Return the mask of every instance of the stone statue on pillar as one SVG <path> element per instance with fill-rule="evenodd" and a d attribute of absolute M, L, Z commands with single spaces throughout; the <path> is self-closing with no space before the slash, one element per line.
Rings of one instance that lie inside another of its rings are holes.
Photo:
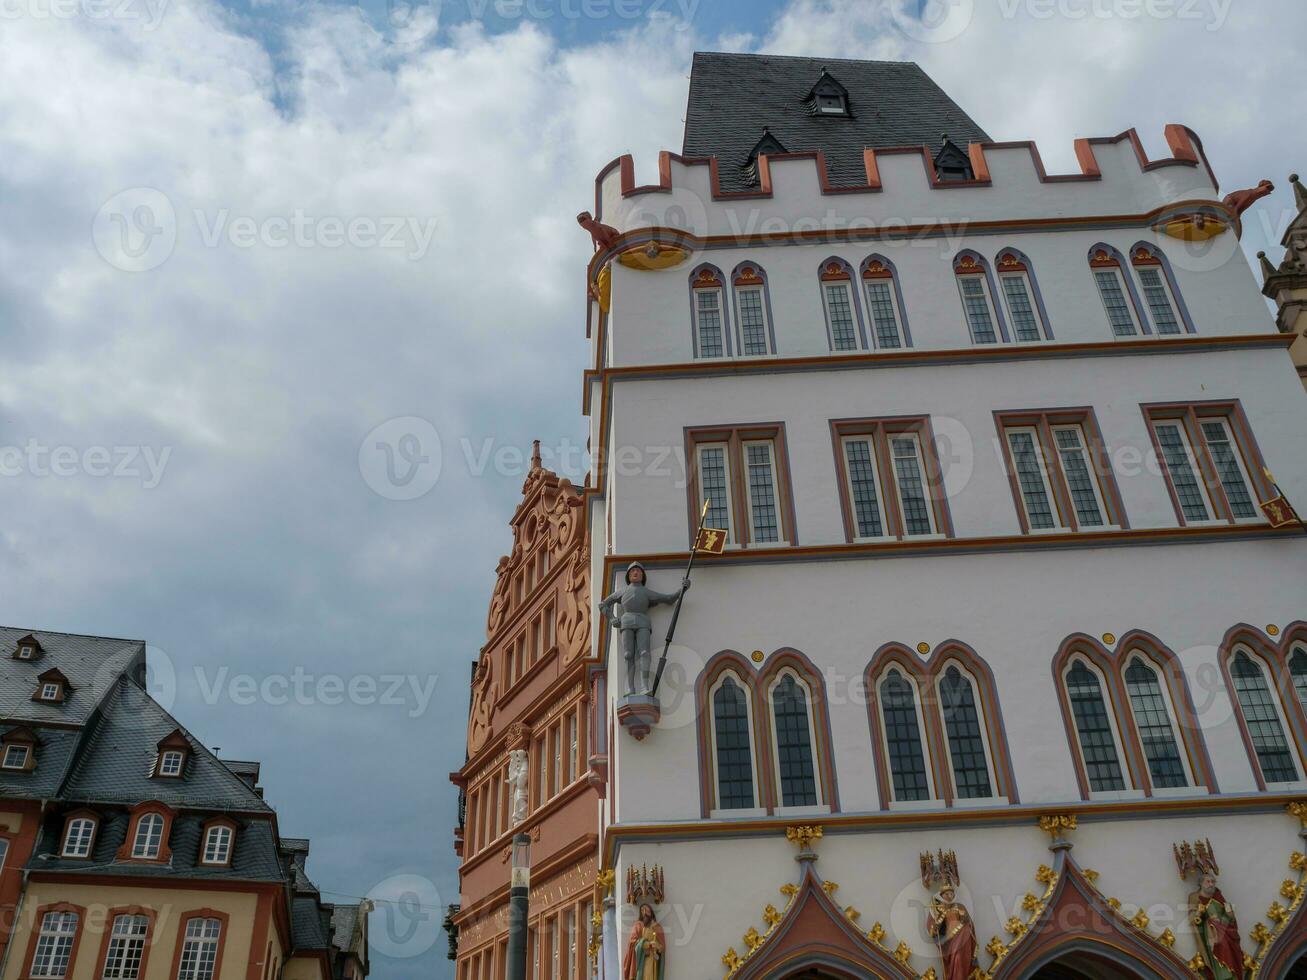
<path fill-rule="evenodd" d="M 649 697 L 651 693 L 651 623 L 648 613 L 651 608 L 658 605 L 675 603 L 679 597 L 690 585 L 689 578 L 683 579 L 681 591 L 677 593 L 660 593 L 647 586 L 644 566 L 636 560 L 626 569 L 624 586 L 600 602 L 598 607 L 601 614 L 611 625 L 619 630 L 626 669 L 626 697 Z"/>

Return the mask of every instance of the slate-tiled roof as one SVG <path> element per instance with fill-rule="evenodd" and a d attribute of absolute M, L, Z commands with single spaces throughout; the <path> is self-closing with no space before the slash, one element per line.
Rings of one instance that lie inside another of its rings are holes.
<path fill-rule="evenodd" d="M 330 928 L 331 920 L 331 907 L 321 905 L 314 896 L 297 896 L 292 901 L 292 920 L 291 924 L 292 942 L 297 950 L 326 950 L 331 944 Z"/>
<path fill-rule="evenodd" d="M 81 725 L 121 673 L 145 664 L 145 643 L 139 640 L 117 639 L 0 626 L 0 720 Z M 37 676 L 55 667 L 69 679 L 69 693 L 64 702 L 57 705 L 33 701 L 31 697 L 37 688 Z M 45 651 L 39 658 L 28 661 L 14 660 L 12 655 L 18 640 L 31 633 Z"/>
<path fill-rule="evenodd" d="M 73 759 L 81 735 L 81 731 L 58 728 L 43 728 L 39 726 L 28 726 L 36 735 L 39 741 L 35 748 L 36 768 L 30 772 L 17 772 L 0 769 L 0 798 L 47 799 L 55 797 Z M 5 725 L 0 730 L 0 734 L 5 733 L 17 726 Z"/>
<path fill-rule="evenodd" d="M 198 813 L 182 812 L 174 819 L 169 838 L 172 856 L 168 866 L 138 862 L 117 862 L 116 855 L 126 839 L 131 816 L 125 809 L 96 810 L 101 816 L 101 824 L 90 863 L 98 872 L 143 877 L 178 877 L 239 881 L 284 881 L 277 855 L 277 849 L 271 820 L 265 817 L 239 819 L 230 868 L 200 864 L 202 826 L 208 817 Z M 70 806 L 63 811 L 50 814 L 45 823 L 41 843 L 26 866 L 30 869 L 84 873 L 88 867 L 88 861 L 58 858 L 65 813 L 81 807 Z"/>
<path fill-rule="evenodd" d="M 340 952 L 352 952 L 355 930 L 358 924 L 359 910 L 358 906 L 341 904 L 334 907 L 332 914 L 332 943 Z"/>
<path fill-rule="evenodd" d="M 82 801 L 133 803 L 153 799 L 173 806 L 244 812 L 272 812 L 270 808 L 246 781 L 222 764 L 203 744 L 186 732 L 192 750 L 182 779 L 160 779 L 151 777 L 159 742 L 181 726 L 133 680 L 124 675 L 106 703 L 62 793 L 65 798 Z"/>
<path fill-rule="evenodd" d="M 683 153 L 691 157 L 718 156 L 722 190 L 748 190 L 749 154 L 767 129 L 790 152 L 823 150 L 832 184 L 840 187 L 866 182 L 863 148 L 925 145 L 935 152 L 944 134 L 963 147 L 970 141 L 988 141 L 988 135 L 915 63 L 697 52 L 694 56 L 687 109 Z M 805 101 L 825 68 L 847 91 L 851 118 L 814 114 Z"/>

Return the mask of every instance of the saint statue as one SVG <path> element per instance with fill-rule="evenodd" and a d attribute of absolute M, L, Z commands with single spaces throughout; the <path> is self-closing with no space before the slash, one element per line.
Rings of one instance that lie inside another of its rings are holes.
<path fill-rule="evenodd" d="M 666 944 L 662 927 L 657 923 L 652 906 L 646 903 L 639 905 L 639 914 L 629 938 L 623 961 L 622 980 L 663 980 Z"/>
<path fill-rule="evenodd" d="M 974 968 L 977 943 L 974 927 L 969 913 L 965 906 L 955 900 L 955 886 L 950 882 L 945 882 L 928 907 L 927 931 L 939 948 L 943 964 L 943 980 L 967 980 Z"/>
<path fill-rule="evenodd" d="M 515 825 L 526 819 L 529 811 L 528 789 L 529 771 L 528 752 L 524 749 L 512 749 L 510 753 L 506 781 L 509 785 L 511 796 L 511 822 Z"/>
<path fill-rule="evenodd" d="M 650 695 L 650 649 L 651 623 L 648 612 L 652 606 L 674 603 L 691 584 L 688 578 L 683 580 L 681 591 L 673 594 L 660 593 L 647 587 L 645 569 L 639 561 L 630 563 L 625 574 L 625 586 L 599 602 L 599 611 L 612 626 L 619 629 L 626 666 L 626 696 Z M 620 613 L 614 611 L 614 605 L 620 609 Z"/>
<path fill-rule="evenodd" d="M 1198 890 L 1189 895 L 1190 921 L 1194 926 L 1209 976 L 1214 980 L 1244 980 L 1244 954 L 1242 950 L 1238 927 L 1233 907 L 1223 896 L 1212 873 L 1206 872 L 1201 875 Z"/>

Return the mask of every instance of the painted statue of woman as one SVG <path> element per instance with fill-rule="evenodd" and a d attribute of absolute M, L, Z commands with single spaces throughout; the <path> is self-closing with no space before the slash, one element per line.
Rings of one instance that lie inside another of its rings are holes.
<path fill-rule="evenodd" d="M 968 911 L 963 905 L 955 901 L 955 889 L 951 884 L 945 884 L 931 903 L 928 911 L 927 928 L 929 934 L 938 945 L 943 963 L 943 980 L 967 980 L 974 968 L 977 943 L 974 927 Z"/>
<path fill-rule="evenodd" d="M 657 923 L 651 904 L 640 904 L 638 918 L 631 932 L 624 957 L 622 980 L 663 980 L 666 944 L 662 927 Z"/>
<path fill-rule="evenodd" d="M 1199 890 L 1189 896 L 1190 919 L 1195 928 L 1209 975 L 1214 980 L 1244 980 L 1244 954 L 1241 947 L 1238 927 L 1233 908 L 1220 892 L 1213 874 L 1202 874 Z"/>

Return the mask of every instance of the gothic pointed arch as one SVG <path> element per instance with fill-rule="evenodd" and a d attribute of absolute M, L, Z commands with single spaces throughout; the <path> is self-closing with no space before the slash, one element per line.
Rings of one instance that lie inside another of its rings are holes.
<path fill-rule="evenodd" d="M 757 717 L 766 719 L 770 756 L 767 779 L 770 784 L 770 798 L 774 808 L 785 807 L 785 760 L 780 741 L 790 727 L 784 714 L 791 714 L 795 723 L 800 722 L 801 708 L 807 711 L 813 770 L 817 780 L 817 802 L 834 813 L 840 809 L 825 681 L 823 674 L 805 654 L 793 648 L 779 648 L 768 657 L 759 673 L 757 690 L 760 708 Z"/>
<path fill-rule="evenodd" d="M 805 861 L 803 876 L 781 920 L 768 931 L 762 942 L 731 976 L 731 980 L 784 980 L 809 969 L 820 976 L 875 977 L 887 980 L 915 980 L 917 974 L 894 958 L 890 951 L 873 942 L 856 926 L 828 894 L 811 861 Z"/>
<path fill-rule="evenodd" d="M 757 674 L 750 661 L 735 650 L 723 650 L 711 658 L 697 679 L 695 692 L 698 733 L 701 816 L 708 818 L 714 811 L 723 809 L 721 774 L 724 751 L 734 756 L 730 763 L 739 771 L 744 770 L 743 750 L 747 747 L 751 781 L 755 796 L 752 806 L 744 809 L 766 808 L 766 785 L 763 774 L 769 770 L 768 740 L 764 736 L 764 726 L 759 723 Z M 742 728 L 746 735 L 744 745 L 739 737 Z M 731 742 L 729 750 L 723 743 L 729 738 Z"/>
<path fill-rule="evenodd" d="M 1072 962 L 1089 956 L 1112 963 L 1128 975 L 1151 980 L 1190 980 L 1194 976 L 1183 959 L 1146 930 L 1131 923 L 1095 887 L 1070 854 L 1070 846 L 1065 842 L 1053 845 L 1055 884 L 1042 908 L 990 972 L 991 980 L 1026 980 L 1042 968 L 1062 960 Z"/>
<path fill-rule="evenodd" d="M 1219 657 L 1224 681 L 1230 694 L 1240 731 L 1259 789 L 1263 790 L 1278 780 L 1267 779 L 1267 770 L 1273 767 L 1267 756 L 1274 733 L 1271 729 L 1282 718 L 1284 722 L 1281 738 L 1288 743 L 1282 747 L 1291 754 L 1291 766 L 1299 775 L 1307 766 L 1307 700 L 1307 676 L 1303 675 L 1307 653 L 1307 622 L 1297 621 L 1287 626 L 1278 639 L 1245 622 L 1229 628 L 1221 643 Z M 1237 665 L 1253 664 L 1263 680 L 1268 701 L 1263 718 L 1251 717 L 1252 692 L 1248 680 L 1235 677 Z"/>

